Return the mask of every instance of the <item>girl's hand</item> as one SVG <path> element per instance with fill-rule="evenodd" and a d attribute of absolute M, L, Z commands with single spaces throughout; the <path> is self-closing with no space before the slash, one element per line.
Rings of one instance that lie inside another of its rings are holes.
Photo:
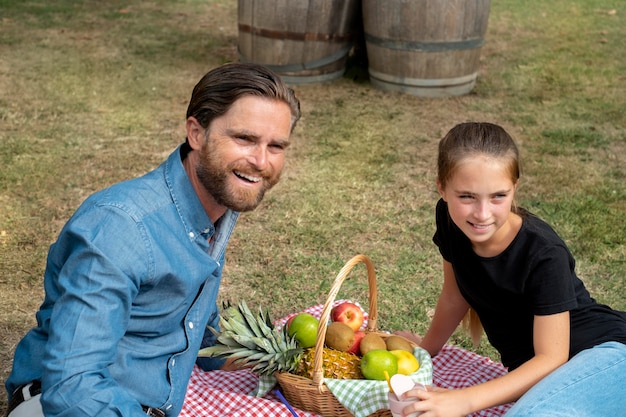
<path fill-rule="evenodd" d="M 422 413 L 420 417 L 465 417 L 470 411 L 470 406 L 463 390 L 451 390 L 432 386 L 428 386 L 427 391 L 419 390 L 412 390 L 407 392 L 404 396 L 411 397 L 415 397 L 420 400 L 406 407 L 403 411 L 407 414 L 418 411 Z"/>
<path fill-rule="evenodd" d="M 419 345 L 421 344 L 422 339 L 420 335 L 407 331 L 395 331 L 394 334 L 405 338 Z"/>

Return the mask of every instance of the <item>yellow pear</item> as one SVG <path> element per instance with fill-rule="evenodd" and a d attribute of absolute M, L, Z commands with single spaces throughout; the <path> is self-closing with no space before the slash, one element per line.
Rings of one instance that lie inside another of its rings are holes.
<path fill-rule="evenodd" d="M 413 354 L 403 350 L 398 350 L 389 351 L 396 357 L 398 361 L 398 374 L 408 375 L 415 372 L 419 369 L 420 365 L 418 360 Z"/>

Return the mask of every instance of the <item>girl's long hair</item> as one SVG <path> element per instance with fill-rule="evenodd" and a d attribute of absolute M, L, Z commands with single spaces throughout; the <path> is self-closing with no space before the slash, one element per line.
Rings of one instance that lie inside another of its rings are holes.
<path fill-rule="evenodd" d="M 470 337 L 472 341 L 473 347 L 476 348 L 480 343 L 481 338 L 483 333 L 483 327 L 479 317 L 475 310 L 470 307 L 461 322 L 462 328 Z"/>

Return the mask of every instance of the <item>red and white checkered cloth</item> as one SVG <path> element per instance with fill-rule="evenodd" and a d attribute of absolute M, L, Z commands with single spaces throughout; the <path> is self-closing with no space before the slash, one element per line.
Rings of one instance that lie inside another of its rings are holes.
<path fill-rule="evenodd" d="M 258 383 L 258 376 L 246 370 L 234 371 L 215 371 L 205 372 L 195 366 L 191 375 L 183 408 L 179 417 L 281 417 L 293 415 L 272 391 L 262 398 L 251 395 Z M 457 347 L 446 345 L 438 355 L 433 358 L 433 383 L 437 386 L 452 389 L 458 389 L 478 384 L 505 374 L 507 370 L 502 365 L 487 358 Z M 511 405 L 509 404 L 480 411 L 469 415 L 473 417 L 497 417 L 503 415 Z M 319 318 L 323 305 L 317 305 L 303 310 Z M 319 417 L 314 414 L 302 411 L 294 407 L 294 411 L 301 417 Z M 279 327 L 285 324 L 293 314 L 278 320 L 275 324 Z M 339 304 L 348 300 L 337 300 L 334 305 Z"/>
<path fill-rule="evenodd" d="M 257 376 L 246 370 L 230 371 L 215 371 L 205 372 L 196 366 L 191 375 L 183 408 L 179 417 L 190 417 L 283 417 L 292 415 L 286 406 L 281 403 L 276 395 L 272 391 L 262 398 L 249 395 L 256 387 L 258 380 Z M 295 409 L 299 417 L 317 417 L 314 414 Z"/>
<path fill-rule="evenodd" d="M 433 368 L 433 384 L 440 387 L 451 389 L 459 389 L 475 385 L 501 376 L 507 373 L 506 369 L 502 364 L 495 362 L 488 358 L 455 346 L 445 345 L 438 355 L 432 358 Z M 503 415 L 513 404 L 508 404 L 479 411 L 469 415 L 473 417 L 497 417 Z"/>

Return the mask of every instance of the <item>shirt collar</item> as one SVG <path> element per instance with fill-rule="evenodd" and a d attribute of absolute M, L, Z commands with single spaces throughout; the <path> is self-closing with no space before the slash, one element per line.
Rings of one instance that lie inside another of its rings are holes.
<path fill-rule="evenodd" d="M 182 161 L 183 157 L 189 152 L 189 144 L 183 143 L 167 158 L 165 170 L 165 179 L 176 208 L 183 223 L 188 236 L 192 241 L 201 235 L 205 241 L 211 238 L 210 253 L 218 257 L 224 254 L 226 244 L 229 239 L 239 214 L 229 208 L 214 226 L 200 201 L 184 168 Z"/>

